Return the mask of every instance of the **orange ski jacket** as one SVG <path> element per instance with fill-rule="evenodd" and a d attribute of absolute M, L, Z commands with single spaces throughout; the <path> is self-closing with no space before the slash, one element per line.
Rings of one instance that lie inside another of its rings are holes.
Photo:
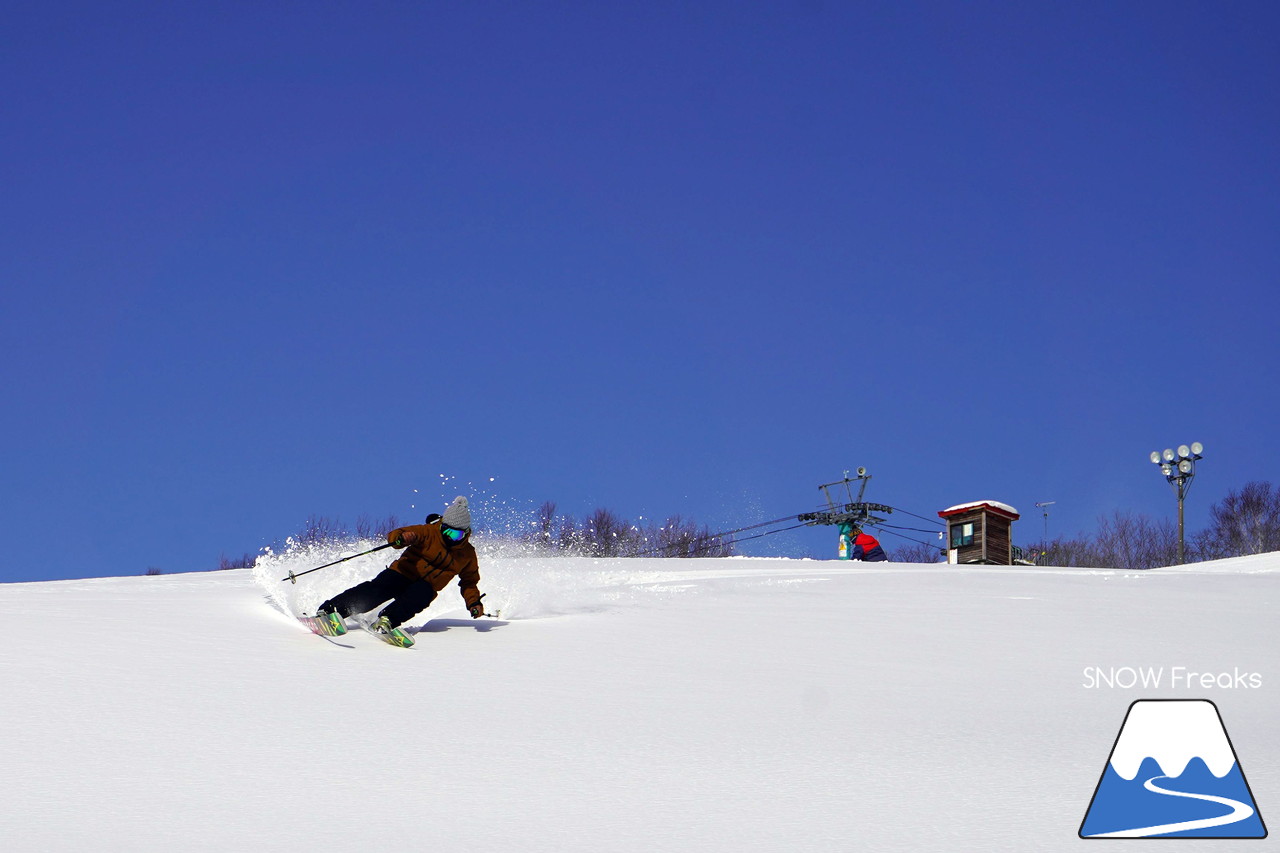
<path fill-rule="evenodd" d="M 387 534 L 388 543 L 393 544 L 407 533 L 417 534 L 417 541 L 406 547 L 400 557 L 388 567 L 407 577 L 425 580 L 439 593 L 456 577 L 465 602 L 469 608 L 480 600 L 478 558 L 469 538 L 451 546 L 447 546 L 438 524 L 422 524 L 394 529 Z"/>

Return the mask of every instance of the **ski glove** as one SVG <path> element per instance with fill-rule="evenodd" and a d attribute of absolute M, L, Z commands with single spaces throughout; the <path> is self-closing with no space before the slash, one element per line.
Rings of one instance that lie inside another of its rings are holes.
<path fill-rule="evenodd" d="M 478 619 L 485 615 L 484 612 L 484 605 L 478 601 L 475 603 L 470 605 L 468 609 L 470 614 L 473 619 Z"/>
<path fill-rule="evenodd" d="M 392 543 L 395 548 L 402 548 L 416 544 L 419 538 L 417 533 L 413 531 L 406 531 Z"/>

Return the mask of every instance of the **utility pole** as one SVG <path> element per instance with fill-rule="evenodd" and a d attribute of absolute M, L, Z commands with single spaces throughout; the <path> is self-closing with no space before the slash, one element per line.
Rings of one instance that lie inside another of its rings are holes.
<path fill-rule="evenodd" d="M 1042 509 L 1044 521 L 1044 543 L 1047 549 L 1049 539 L 1048 534 L 1048 522 L 1049 514 L 1048 507 L 1056 503 L 1056 501 L 1047 501 L 1045 502 L 1039 502 L 1035 503 L 1035 506 Z"/>

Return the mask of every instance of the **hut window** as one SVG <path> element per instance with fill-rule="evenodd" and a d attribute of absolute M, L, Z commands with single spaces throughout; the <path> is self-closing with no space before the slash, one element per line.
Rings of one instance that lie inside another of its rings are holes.
<path fill-rule="evenodd" d="M 974 522 L 968 522 L 953 526 L 951 532 L 951 548 L 957 548 L 973 544 L 974 540 Z"/>

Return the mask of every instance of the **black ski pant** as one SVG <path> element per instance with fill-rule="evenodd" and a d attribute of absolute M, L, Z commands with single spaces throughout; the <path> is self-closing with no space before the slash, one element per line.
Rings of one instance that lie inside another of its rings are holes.
<path fill-rule="evenodd" d="M 424 580 L 410 578 L 392 569 L 386 569 L 372 579 L 349 589 L 322 604 L 319 609 L 335 611 L 344 618 L 351 615 L 366 612 L 388 600 L 393 601 L 378 614 L 387 617 L 393 627 L 397 627 L 430 605 L 437 595 L 433 587 Z"/>

